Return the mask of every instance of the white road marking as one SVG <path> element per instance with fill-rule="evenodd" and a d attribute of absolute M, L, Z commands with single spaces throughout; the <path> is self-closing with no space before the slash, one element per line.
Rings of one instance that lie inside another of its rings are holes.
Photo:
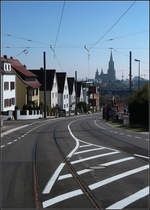
<path fill-rule="evenodd" d="M 126 177 L 130 175 L 132 175 L 136 173 L 140 172 L 149 168 L 149 165 L 147 165 L 134 169 L 130 170 L 120 174 L 114 176 L 106 179 L 102 181 L 89 185 L 89 188 L 92 190 L 96 189 L 102 186 L 112 182 L 115 181 L 116 181 L 122 178 Z"/>
<path fill-rule="evenodd" d="M 23 138 L 25 135 L 20 136 Z"/>
<path fill-rule="evenodd" d="M 119 133 L 120 135 L 124 135 L 124 133 Z"/>
<path fill-rule="evenodd" d="M 82 190 L 78 189 L 79 190 L 75 190 L 71 192 L 70 192 L 60 195 L 48 200 L 43 202 L 42 205 L 43 203 L 43 208 L 45 208 L 52 205 L 62 201 L 65 200 L 66 200 L 73 197 L 83 194 Z"/>
<path fill-rule="evenodd" d="M 3 148 L 5 147 L 5 145 L 1 145 L 0 147 Z"/>
<path fill-rule="evenodd" d="M 46 185 L 42 193 L 44 194 L 48 194 L 51 190 L 56 180 L 59 175 L 65 164 L 66 163 L 61 163 L 54 173 L 51 178 Z"/>
<path fill-rule="evenodd" d="M 96 126 L 100 128 L 105 130 L 105 128 L 101 126 L 96 123 L 96 120 L 94 121 Z"/>
<path fill-rule="evenodd" d="M 93 159 L 106 156 L 113 155 L 121 152 L 117 151 L 116 151 L 114 152 L 106 153 L 102 154 L 89 157 L 85 158 L 79 160 L 71 161 L 71 164 L 74 164 L 82 162 Z"/>
<path fill-rule="evenodd" d="M 8 134 L 21 129 L 26 127 L 32 124 L 27 124 L 29 125 L 24 125 L 17 128 L 14 128 L 5 132 L 1 134 L 1 138 L 2 137 L 6 135 L 8 135 Z"/>
<path fill-rule="evenodd" d="M 128 157 L 126 158 L 125 158 L 113 161 L 107 163 L 101 164 L 99 165 L 104 166 L 108 166 L 112 165 L 123 162 L 130 160 L 135 159 L 134 157 Z"/>
<path fill-rule="evenodd" d="M 21 139 L 21 137 L 18 137 L 18 139 Z"/>
<path fill-rule="evenodd" d="M 116 134 L 119 132 L 115 131 L 113 132 Z"/>
<path fill-rule="evenodd" d="M 10 143 L 6 143 L 9 145 L 13 143 L 14 142 L 8 142 Z"/>
<path fill-rule="evenodd" d="M 81 148 L 86 147 L 93 146 L 93 144 L 86 144 L 88 145 L 84 145 L 78 146 Z"/>
<path fill-rule="evenodd" d="M 65 163 L 61 163 L 52 176 L 46 185 L 42 193 L 45 194 L 51 193 L 50 192 L 51 190 L 61 171 L 65 165 Z M 75 121 L 71 121 L 73 122 L 69 123 L 68 128 L 70 134 L 76 142 L 76 145 L 74 149 L 68 154 L 67 158 L 71 158 L 71 157 L 75 151 L 79 148 L 79 141 L 73 134 L 70 128 L 70 125 Z"/>
<path fill-rule="evenodd" d="M 130 204 L 148 195 L 149 195 L 149 187 L 150 186 L 146 187 L 143 189 L 123 199 L 117 202 L 106 208 L 107 209 L 122 209 L 129 205 Z"/>
<path fill-rule="evenodd" d="M 137 136 L 134 138 L 141 139 L 141 137 L 137 137 Z"/>
<path fill-rule="evenodd" d="M 99 182 L 92 184 L 88 186 L 91 190 L 94 190 L 100 187 L 112 182 L 128 176 L 139 172 L 145 170 L 149 168 L 149 165 L 146 165 L 135 169 L 133 169 L 129 171 L 127 171 L 121 174 L 119 174 L 115 176 L 108 178 Z M 43 208 L 45 208 L 49 206 L 53 206 L 52 205 L 57 203 L 68 199 L 79 195 L 83 194 L 83 190 L 82 192 L 79 188 L 78 190 L 76 190 L 60 195 L 48 200 L 43 202 Z"/>
<path fill-rule="evenodd" d="M 13 141 L 16 142 L 18 140 L 16 139 Z"/>
<path fill-rule="evenodd" d="M 129 137 L 133 137 L 131 135 L 127 135 Z"/>
<path fill-rule="evenodd" d="M 136 154 L 133 155 L 135 156 L 144 158 L 149 159 L 149 157 Z"/>
<path fill-rule="evenodd" d="M 105 149 L 105 147 L 100 147 L 102 148 L 96 148 L 87 150 L 81 151 L 74 153 L 74 155 L 85 153 L 89 152 L 94 151 Z"/>
<path fill-rule="evenodd" d="M 108 166 L 123 162 L 130 160 L 135 159 L 134 157 L 127 157 L 129 158 L 125 158 L 117 160 L 102 164 L 99 165 L 101 166 Z M 77 172 L 78 176 L 79 175 L 93 171 L 94 167 L 93 169 L 85 169 Z M 63 175 L 59 176 L 58 180 L 60 180 L 70 178 L 72 177 L 72 174 L 65 174 L 67 175 Z"/>
<path fill-rule="evenodd" d="M 63 175 L 59 176 L 58 180 L 60 180 L 70 178 L 72 177 L 72 174 L 65 174 L 67 175 Z M 85 170 L 78 171 L 77 174 L 79 175 L 93 171 L 93 169 L 83 169 Z"/>

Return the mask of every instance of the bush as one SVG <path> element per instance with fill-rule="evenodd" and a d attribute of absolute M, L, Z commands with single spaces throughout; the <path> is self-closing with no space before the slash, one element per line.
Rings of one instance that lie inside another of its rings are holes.
<path fill-rule="evenodd" d="M 148 99 L 149 93 L 149 89 L 148 85 L 146 85 L 142 88 L 141 88 L 138 90 L 129 98 L 128 103 L 129 117 L 131 126 L 132 125 L 141 125 L 143 127 L 148 128 L 148 124 L 149 124 L 148 120 L 149 112 L 149 103 Z"/>
<path fill-rule="evenodd" d="M 88 111 L 88 106 L 86 102 L 79 102 L 77 105 L 77 111 L 81 112 L 84 113 L 82 112 L 87 113 Z"/>

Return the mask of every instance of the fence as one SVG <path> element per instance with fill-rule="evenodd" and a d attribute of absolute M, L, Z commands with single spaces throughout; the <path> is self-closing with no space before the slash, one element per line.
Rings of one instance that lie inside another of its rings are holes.
<path fill-rule="evenodd" d="M 38 119 L 43 118 L 43 116 L 40 111 L 41 110 L 33 110 L 29 112 L 29 110 L 26 110 L 22 112 L 23 111 L 17 110 L 16 111 L 16 120 L 21 120 L 34 119 Z"/>

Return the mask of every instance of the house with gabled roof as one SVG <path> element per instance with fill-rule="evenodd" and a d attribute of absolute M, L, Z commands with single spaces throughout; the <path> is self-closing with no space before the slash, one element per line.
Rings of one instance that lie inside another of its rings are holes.
<path fill-rule="evenodd" d="M 12 58 L 14 57 L 7 58 L 7 56 L 3 56 L 5 57 L 2 57 L 2 61 L 8 62 L 10 63 L 12 68 L 16 74 L 16 104 L 19 109 L 22 109 L 24 104 L 34 104 L 38 106 L 39 106 L 39 90 L 40 84 L 38 80 L 36 75 L 31 72 L 27 70 L 26 66 L 22 64 L 21 63 L 19 60 Z"/>
<path fill-rule="evenodd" d="M 77 104 L 80 102 L 83 102 L 84 100 L 83 91 L 83 87 L 82 82 L 79 82 L 79 81 L 75 84 L 77 85 L 76 90 Z"/>
<path fill-rule="evenodd" d="M 53 108 L 54 106 L 55 108 L 58 103 L 58 88 L 56 76 L 56 70 L 54 69 L 47 69 L 46 72 L 46 104 L 48 104 Z M 42 68 L 38 70 L 36 69 L 29 70 L 36 75 L 38 79 L 41 84 L 40 89 L 40 101 L 43 102 L 44 102 L 44 72 L 43 68 Z"/>
<path fill-rule="evenodd" d="M 69 94 L 69 111 L 74 111 L 75 109 L 76 98 L 75 87 L 75 79 L 73 77 L 69 77 L 67 78 L 68 82 Z"/>
<path fill-rule="evenodd" d="M 1 114 L 4 114 L 9 111 L 13 111 L 15 110 L 16 100 L 16 74 L 14 70 L 12 69 L 11 64 L 7 61 L 5 61 L 1 59 L 0 68 L 0 110 Z"/>
<path fill-rule="evenodd" d="M 58 87 L 58 105 L 60 108 L 61 109 L 65 110 L 68 114 L 69 110 L 69 91 L 67 77 L 67 73 L 65 72 L 57 72 L 56 75 Z"/>

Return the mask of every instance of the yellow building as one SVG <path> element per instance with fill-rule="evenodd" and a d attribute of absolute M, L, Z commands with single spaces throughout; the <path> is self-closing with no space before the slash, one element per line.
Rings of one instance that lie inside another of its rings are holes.
<path fill-rule="evenodd" d="M 20 110 L 24 107 L 22 106 L 27 104 L 29 105 L 34 104 L 38 106 L 39 106 L 40 95 L 39 92 L 40 84 L 38 80 L 37 81 L 37 76 L 28 70 L 27 70 L 26 66 L 21 64 L 17 59 L 13 59 L 12 57 L 8 58 L 5 56 L 6 61 L 10 62 L 12 67 L 16 74 L 16 105 Z"/>

